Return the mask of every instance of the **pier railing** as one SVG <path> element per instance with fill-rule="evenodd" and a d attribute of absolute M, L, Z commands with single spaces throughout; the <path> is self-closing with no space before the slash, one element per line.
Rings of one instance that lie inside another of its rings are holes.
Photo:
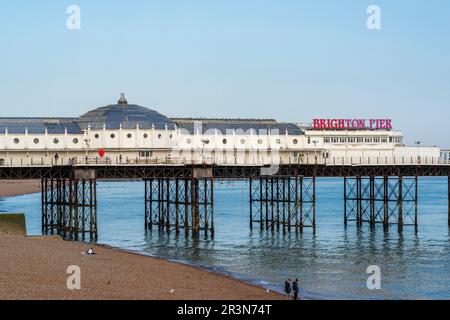
<path fill-rule="evenodd" d="M 20 158 L 0 159 L 0 167 L 42 167 L 65 166 L 180 166 L 203 165 L 226 166 L 257 166 L 280 165 L 314 165 L 337 166 L 395 166 L 440 165 L 450 165 L 450 159 L 439 157 L 337 157 L 308 156 L 304 157 L 279 157 L 271 159 L 261 159 L 257 157 L 227 159 L 223 159 L 211 157 L 206 157 L 193 160 L 184 158 L 168 157 L 95 157 L 49 158 L 38 158 L 28 157 Z"/>

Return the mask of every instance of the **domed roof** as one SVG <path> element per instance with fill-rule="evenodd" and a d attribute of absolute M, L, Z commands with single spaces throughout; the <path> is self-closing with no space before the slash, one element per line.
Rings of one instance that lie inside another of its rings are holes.
<path fill-rule="evenodd" d="M 172 120 L 156 111 L 140 106 L 128 103 L 123 94 L 117 104 L 110 105 L 92 110 L 78 118 L 77 122 L 81 129 L 85 129 L 90 126 L 93 129 L 101 129 L 105 126 L 108 129 L 117 129 L 121 126 L 125 129 L 134 129 L 138 124 L 141 129 L 150 129 L 153 127 L 156 129 L 163 129 L 167 126 L 170 130 L 174 128 L 175 124 Z"/>

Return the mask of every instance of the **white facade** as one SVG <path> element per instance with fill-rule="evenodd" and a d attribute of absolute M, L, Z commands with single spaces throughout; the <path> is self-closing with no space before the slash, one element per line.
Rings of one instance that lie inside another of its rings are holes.
<path fill-rule="evenodd" d="M 19 134 L 16 126 L 13 134 L 8 129 L 7 124 L 3 124 L 5 132 L 0 132 L 0 166 L 21 166 L 82 164 L 84 163 L 104 165 L 149 164 L 170 164 L 174 165 L 207 163 L 221 165 L 258 165 L 312 163 L 325 164 L 372 164 L 409 163 L 414 164 L 427 162 L 438 163 L 443 160 L 439 148 L 431 147 L 405 147 L 402 143 L 403 137 L 401 132 L 389 130 L 319 130 L 299 125 L 294 126 L 295 130 L 281 132 L 269 129 L 264 131 L 252 129 L 252 123 L 260 128 L 264 124 L 274 127 L 277 123 L 254 120 L 234 120 L 238 123 L 245 123 L 245 130 L 231 129 L 224 133 L 217 129 L 208 130 L 204 133 L 177 126 L 176 120 L 167 119 L 170 124 L 155 126 L 138 120 L 133 127 L 107 123 L 100 126 L 98 121 L 79 130 L 60 129 L 58 133 L 51 133 L 46 128 L 43 132 L 32 133 L 26 128 Z M 127 100 L 123 104 L 108 106 L 105 110 L 123 113 L 126 120 L 140 114 L 127 114 Z M 217 120 L 206 120 L 201 121 L 217 124 Z M 102 107 L 93 111 L 102 115 Z M 222 130 L 227 124 L 225 120 L 221 122 Z M 138 112 L 148 110 L 139 106 Z M 59 120 L 51 120 L 57 124 Z M 62 129 L 64 124 L 60 123 Z"/>
<path fill-rule="evenodd" d="M 67 164 L 77 158 L 77 163 L 85 162 L 87 157 L 90 162 L 104 163 L 108 158 L 111 163 L 188 163 L 200 163 L 204 162 L 227 165 L 242 165 L 303 163 L 324 162 L 356 162 L 379 161 L 392 162 L 394 158 L 407 158 L 408 163 L 428 158 L 440 159 L 440 149 L 433 147 L 404 147 L 401 142 L 402 136 L 400 132 L 394 131 L 377 132 L 371 131 L 325 131 L 307 130 L 303 135 L 271 134 L 260 135 L 256 133 L 223 135 L 218 132 L 214 134 L 188 134 L 180 129 L 168 130 L 142 130 L 138 127 L 133 130 L 117 129 L 119 130 L 87 130 L 80 134 L 12 134 L 6 133 L 0 134 L 0 155 L 3 165 L 12 166 Z M 106 154 L 101 158 L 99 152 L 102 148 Z"/>

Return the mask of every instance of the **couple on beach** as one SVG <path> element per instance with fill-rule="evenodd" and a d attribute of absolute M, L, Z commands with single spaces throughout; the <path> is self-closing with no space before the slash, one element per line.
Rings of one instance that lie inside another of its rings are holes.
<path fill-rule="evenodd" d="M 295 279 L 295 281 L 291 281 L 291 279 L 289 279 L 285 281 L 285 290 L 284 290 L 287 296 L 288 300 L 292 299 L 293 297 L 293 300 L 298 300 L 299 289 L 298 280 L 299 279 Z"/>

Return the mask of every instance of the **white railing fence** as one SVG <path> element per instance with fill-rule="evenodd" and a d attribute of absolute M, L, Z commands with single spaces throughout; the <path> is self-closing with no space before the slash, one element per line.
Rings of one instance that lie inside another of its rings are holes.
<path fill-rule="evenodd" d="M 211 157 L 204 157 L 193 160 L 184 158 L 170 157 L 75 157 L 71 158 L 67 157 L 55 158 L 36 158 L 30 157 L 18 158 L 0 159 L 0 167 L 41 167 L 64 166 L 116 166 L 153 165 L 207 165 L 230 166 L 256 166 L 279 165 L 316 165 L 339 166 L 357 166 L 368 165 L 372 166 L 385 165 L 450 165 L 450 159 L 439 157 L 329 157 L 317 156 L 295 157 L 275 157 L 262 159 L 258 157 L 235 157 L 231 159 L 226 159 Z"/>

